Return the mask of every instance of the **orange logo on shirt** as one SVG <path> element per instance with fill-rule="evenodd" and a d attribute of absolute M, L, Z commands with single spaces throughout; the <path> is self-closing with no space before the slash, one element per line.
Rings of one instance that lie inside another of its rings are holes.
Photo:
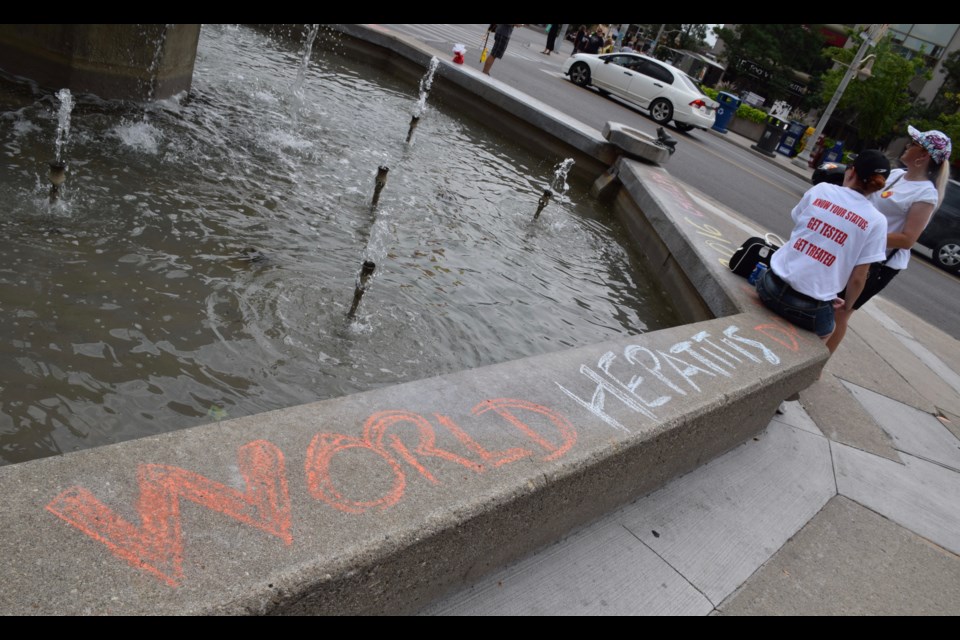
<path fill-rule="evenodd" d="M 894 193 L 892 190 L 888 190 L 881 193 L 881 198 L 885 199 L 890 197 Z"/>

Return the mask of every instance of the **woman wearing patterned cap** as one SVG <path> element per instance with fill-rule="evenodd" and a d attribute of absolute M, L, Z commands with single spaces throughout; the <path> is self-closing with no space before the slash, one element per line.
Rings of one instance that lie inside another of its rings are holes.
<path fill-rule="evenodd" d="M 872 266 L 864 289 L 850 310 L 836 314 L 837 329 L 826 343 L 832 354 L 839 345 L 845 334 L 850 315 L 886 286 L 899 272 L 907 267 L 913 246 L 928 223 L 944 195 L 949 178 L 949 159 L 952 147 L 951 140 L 941 131 L 933 130 L 922 132 L 908 125 L 910 140 L 899 158 L 904 168 L 891 171 L 884 189 L 871 195 L 871 202 L 887 219 L 888 226 L 886 259 Z"/>

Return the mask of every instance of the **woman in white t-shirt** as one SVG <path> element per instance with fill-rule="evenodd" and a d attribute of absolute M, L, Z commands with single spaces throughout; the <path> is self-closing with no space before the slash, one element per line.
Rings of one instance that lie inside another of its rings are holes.
<path fill-rule="evenodd" d="M 922 132 L 908 125 L 908 132 L 911 138 L 899 159 L 905 168 L 892 171 L 883 190 L 870 196 L 871 202 L 887 219 L 888 227 L 886 255 L 883 260 L 871 267 L 864 289 L 848 312 L 844 311 L 836 313 L 836 330 L 826 343 L 832 354 L 845 336 L 851 314 L 884 288 L 899 272 L 907 267 L 911 254 L 911 249 L 930 220 L 938 205 L 942 201 L 949 178 L 949 158 L 952 146 L 949 138 L 941 132 L 934 130 Z"/>
<path fill-rule="evenodd" d="M 822 182 L 808 190 L 791 212 L 794 228 L 788 241 L 772 255 L 770 266 L 756 284 L 759 299 L 769 308 L 797 326 L 813 331 L 825 341 L 835 328 L 834 311 L 851 307 L 863 288 L 870 264 L 883 259 L 887 233 L 886 219 L 870 202 L 868 195 L 882 189 L 890 172 L 890 162 L 880 151 L 868 150 L 860 154 L 845 172 L 843 186 Z M 838 299 L 837 292 L 844 288 L 852 294 L 849 300 Z"/>

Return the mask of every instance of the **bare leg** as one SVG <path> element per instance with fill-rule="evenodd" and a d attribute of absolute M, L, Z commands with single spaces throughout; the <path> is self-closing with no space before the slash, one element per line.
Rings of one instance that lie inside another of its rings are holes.
<path fill-rule="evenodd" d="M 826 341 L 826 346 L 832 355 L 839 346 L 845 335 L 850 317 L 854 310 L 846 311 L 842 309 L 835 310 L 835 328 L 833 332 Z"/>
<path fill-rule="evenodd" d="M 483 68 L 482 72 L 485 74 L 490 75 L 489 71 L 492 66 L 495 59 L 494 55 L 488 55 Z"/>

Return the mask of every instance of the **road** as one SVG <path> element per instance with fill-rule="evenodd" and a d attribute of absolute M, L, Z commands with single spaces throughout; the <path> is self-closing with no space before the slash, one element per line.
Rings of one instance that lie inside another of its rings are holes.
<path fill-rule="evenodd" d="M 770 163 L 760 155 L 727 142 L 720 136 L 697 130 L 685 134 L 671 128 L 671 135 L 679 140 L 676 153 L 669 162 L 670 173 L 723 205 L 782 237 L 788 237 L 792 226 L 788 213 L 811 184 Z M 504 57 L 493 64 L 491 76 L 599 130 L 609 121 L 621 122 L 655 136 L 657 125 L 643 112 L 613 98 L 602 97 L 593 90 L 576 87 L 561 74 L 561 66 L 572 50 L 572 43 L 566 42 L 559 45 L 560 54 L 541 55 L 546 36 L 532 28 L 517 28 Z M 933 266 L 927 258 L 915 254 L 909 268 L 897 276 L 883 292 L 883 296 L 908 309 L 955 338 L 960 340 L 960 278 Z M 479 58 L 487 25 L 428 24 L 424 25 L 384 25 L 452 56 L 453 45 L 458 42 L 466 46 L 466 65 L 480 70 Z M 492 35 L 487 45 L 492 47 Z"/>

